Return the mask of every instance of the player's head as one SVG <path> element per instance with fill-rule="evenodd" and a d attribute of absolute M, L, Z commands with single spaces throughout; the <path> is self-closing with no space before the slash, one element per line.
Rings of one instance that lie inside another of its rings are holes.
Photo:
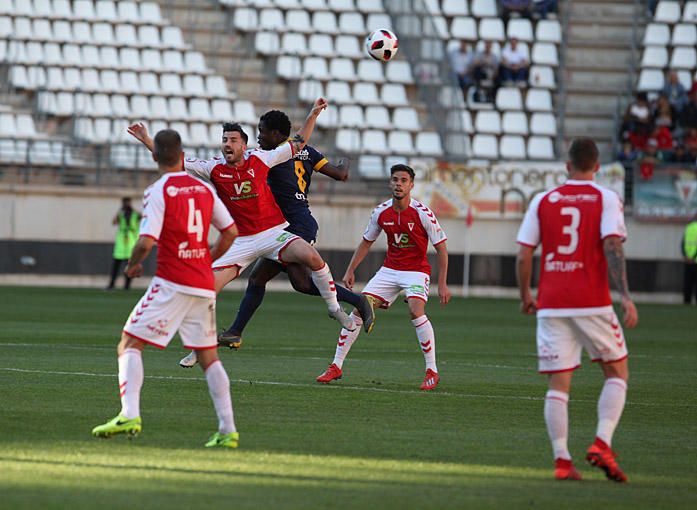
<path fill-rule="evenodd" d="M 222 127 L 223 131 L 222 135 L 221 152 L 222 152 L 227 164 L 233 165 L 239 163 L 243 160 L 245 152 L 247 148 L 248 136 L 244 131 L 240 124 L 236 123 L 224 123 Z"/>
<path fill-rule="evenodd" d="M 181 170 L 182 160 L 183 154 L 181 137 L 177 131 L 170 129 L 165 129 L 158 132 L 154 137 L 153 158 L 161 169 L 169 171 L 173 171 Z"/>
<path fill-rule="evenodd" d="M 131 208 L 131 198 L 129 197 L 123 197 L 122 200 L 122 208 L 127 209 Z"/>
<path fill-rule="evenodd" d="M 258 125 L 258 144 L 261 149 L 266 150 L 270 150 L 275 148 L 289 138 L 291 129 L 291 122 L 289 118 L 284 112 L 277 110 L 271 110 L 261 116 Z"/>
<path fill-rule="evenodd" d="M 410 193 L 414 186 L 415 172 L 411 167 L 403 164 L 395 164 L 390 169 L 391 176 L 390 181 L 390 188 L 392 192 L 393 198 L 398 199 L 404 198 L 410 195 Z"/>
<path fill-rule="evenodd" d="M 584 137 L 580 137 L 573 140 L 569 149 L 569 159 L 567 162 L 567 170 L 571 173 L 595 173 L 599 168 L 599 164 L 598 160 L 599 156 L 598 148 L 592 139 Z"/>

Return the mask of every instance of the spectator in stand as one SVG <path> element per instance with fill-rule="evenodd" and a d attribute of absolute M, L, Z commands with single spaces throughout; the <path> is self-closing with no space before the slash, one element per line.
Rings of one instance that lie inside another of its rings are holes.
<path fill-rule="evenodd" d="M 533 10 L 532 14 L 533 18 L 538 19 L 546 19 L 550 13 L 556 16 L 558 12 L 557 0 L 533 0 Z"/>
<path fill-rule="evenodd" d="M 693 128 L 697 128 L 697 91 L 690 93 L 689 101 L 682 111 L 680 115 L 680 123 L 682 127 L 686 129 Z"/>
<path fill-rule="evenodd" d="M 630 140 L 634 148 L 639 150 L 643 150 L 651 130 L 652 120 L 651 111 L 646 92 L 641 92 L 636 95 L 635 101 L 628 106 L 623 118 L 622 131 L 622 138 Z"/>
<path fill-rule="evenodd" d="M 685 87 L 680 83 L 678 75 L 676 71 L 671 70 L 668 75 L 668 79 L 661 94 L 666 96 L 670 104 L 676 111 L 681 112 L 688 102 L 688 96 Z"/>
<path fill-rule="evenodd" d="M 639 151 L 633 148 L 633 147 L 630 141 L 623 142 L 621 150 L 617 153 L 617 160 L 624 163 L 630 163 L 634 161 L 639 155 Z"/>
<path fill-rule="evenodd" d="M 501 78 L 504 83 L 508 85 L 514 84 L 520 87 L 526 86 L 528 78 L 530 64 L 526 53 L 523 48 L 519 45 L 517 38 L 511 38 L 510 43 L 502 50 L 501 74 Z"/>
<path fill-rule="evenodd" d="M 666 96 L 660 95 L 657 100 L 654 111 L 654 125 L 667 127 L 672 131 L 675 127 L 674 117 L 675 118 L 674 112 Z"/>
<path fill-rule="evenodd" d="M 518 17 L 522 17 L 529 18 L 531 15 L 531 0 L 500 0 L 499 2 L 501 17 L 505 23 L 507 23 L 512 14 Z"/>
<path fill-rule="evenodd" d="M 658 142 L 653 138 L 649 138 L 641 157 L 642 163 L 649 162 L 658 163 L 665 162 L 668 156 L 662 151 L 658 149 Z"/>
<path fill-rule="evenodd" d="M 675 149 L 673 155 L 671 162 L 678 163 L 690 163 L 694 165 L 695 159 L 690 156 L 683 144 L 678 144 Z"/>
<path fill-rule="evenodd" d="M 649 139 L 649 143 L 655 140 L 657 149 L 663 153 L 672 152 L 673 148 L 673 141 L 672 134 L 669 128 L 665 126 L 660 126 L 656 125 L 653 130 Z"/>
<path fill-rule="evenodd" d="M 683 143 L 688 151 L 690 151 L 697 148 L 697 128 L 690 128 L 685 136 Z"/>
<path fill-rule="evenodd" d="M 475 53 L 472 64 L 472 72 L 474 80 L 477 86 L 477 96 L 481 96 L 482 102 L 491 102 L 498 82 L 499 58 L 494 52 L 491 41 L 485 41 L 483 50 Z"/>
<path fill-rule="evenodd" d="M 475 56 L 470 45 L 467 41 L 462 40 L 457 48 L 452 49 L 449 53 L 449 55 L 451 66 L 457 77 L 459 85 L 462 89 L 466 98 L 468 88 L 475 83 L 472 74 L 472 67 Z"/>

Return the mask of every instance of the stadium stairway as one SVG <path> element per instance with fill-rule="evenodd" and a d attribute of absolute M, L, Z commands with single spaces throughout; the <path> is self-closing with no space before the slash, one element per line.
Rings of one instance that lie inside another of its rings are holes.
<path fill-rule="evenodd" d="M 615 116 L 618 109 L 623 110 L 627 104 L 635 75 L 634 71 L 640 56 L 633 48 L 635 42 L 643 31 L 645 23 L 645 6 L 643 2 L 611 0 L 575 0 L 570 3 L 569 22 L 566 37 L 566 85 L 564 107 L 564 141 L 567 148 L 571 139 L 578 136 L 591 136 L 597 140 L 603 162 L 612 159 L 613 141 L 616 129 Z"/>

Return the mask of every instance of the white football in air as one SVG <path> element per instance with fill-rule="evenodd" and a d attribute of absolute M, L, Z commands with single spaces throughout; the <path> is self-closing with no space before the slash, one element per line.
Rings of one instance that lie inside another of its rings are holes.
<path fill-rule="evenodd" d="M 386 62 L 393 59 L 397 55 L 399 42 L 397 36 L 391 31 L 387 29 L 377 29 L 368 35 L 365 42 L 366 50 L 369 56 L 376 60 Z"/>

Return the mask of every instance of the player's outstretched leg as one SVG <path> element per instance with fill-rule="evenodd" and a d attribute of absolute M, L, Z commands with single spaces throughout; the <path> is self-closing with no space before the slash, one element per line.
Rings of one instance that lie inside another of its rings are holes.
<path fill-rule="evenodd" d="M 199 358 L 206 377 L 210 395 L 218 418 L 218 431 L 213 434 L 206 443 L 205 447 L 214 447 L 237 448 L 239 444 L 239 434 L 236 430 L 230 392 L 230 384 L 229 379 L 217 355 L 217 349 L 208 349 L 199 352 Z"/>
<path fill-rule="evenodd" d="M 356 327 L 352 332 L 342 327 L 337 343 L 334 360 L 325 371 L 316 378 L 317 382 L 324 383 L 328 383 L 333 380 L 339 379 L 343 376 L 342 369 L 343 363 L 351 347 L 360 334 L 360 327 L 362 323 L 362 319 L 354 311 L 351 315 L 351 319 L 355 322 Z"/>

